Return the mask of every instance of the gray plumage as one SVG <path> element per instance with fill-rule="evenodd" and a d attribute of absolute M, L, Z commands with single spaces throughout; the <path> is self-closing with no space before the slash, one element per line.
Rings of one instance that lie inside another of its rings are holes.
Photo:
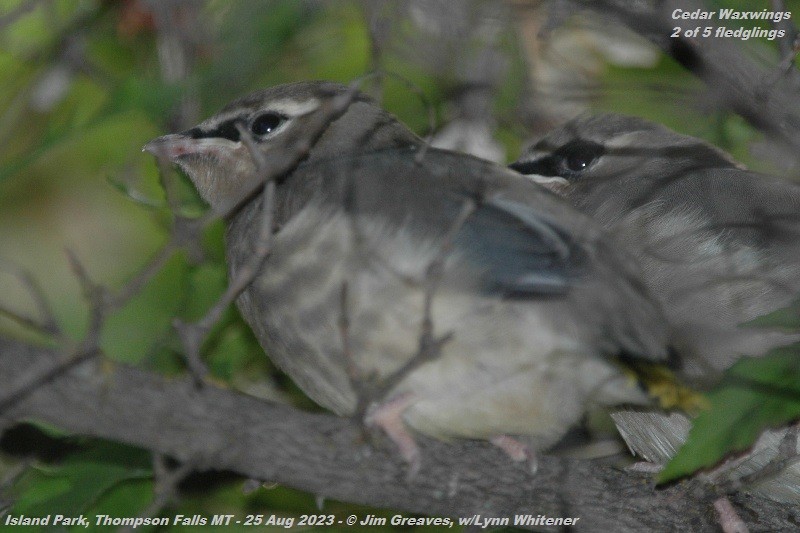
<path fill-rule="evenodd" d="M 341 415 L 353 414 L 358 401 L 347 368 L 355 368 L 361 380 L 385 379 L 411 359 L 418 349 L 429 269 L 439 254 L 445 256 L 434 294 L 431 316 L 436 335 L 453 333 L 439 355 L 409 373 L 379 401 L 409 398 L 401 419 L 412 428 L 435 437 L 489 438 L 501 435 L 527 436 L 537 449 L 552 445 L 592 406 L 647 402 L 644 392 L 620 369 L 623 361 L 667 362 L 667 329 L 659 307 L 650 300 L 639 279 L 637 265 L 589 220 L 557 197 L 505 168 L 470 157 L 430 148 L 420 155 L 421 141 L 389 114 L 359 95 L 342 116 L 329 125 L 300 166 L 281 178 L 276 188 L 275 231 L 271 252 L 257 277 L 238 299 L 239 308 L 269 356 L 317 403 Z M 298 138 L 326 100 L 342 94 L 347 88 L 322 81 L 267 88 L 234 103 L 193 130 L 156 139 L 145 148 L 168 157 L 185 171 L 211 206 L 219 209 L 255 168 L 232 123 L 236 121 L 251 129 L 262 153 L 273 158 Z M 226 234 L 227 259 L 233 276 L 252 255 L 262 214 L 260 195 L 230 217 Z M 267 133 L 258 134 L 270 113 L 284 118 Z M 341 327 L 343 305 L 349 320 L 346 352 Z M 473 208 L 461 226 L 454 223 L 467 205 Z"/>
<path fill-rule="evenodd" d="M 798 340 L 800 335 L 774 330 L 742 326 L 744 322 L 791 304 L 800 294 L 800 185 L 743 170 L 725 153 L 704 142 L 638 118 L 613 114 L 574 119 L 531 146 L 511 167 L 565 196 L 581 211 L 595 218 L 639 258 L 647 286 L 661 302 L 674 328 L 674 342 L 684 359 L 686 372 L 697 381 L 713 380 L 740 357 L 763 355 L 768 349 Z M 619 431 L 633 452 L 652 462 L 664 465 L 685 441 L 691 421 L 679 413 L 623 411 L 612 415 Z M 738 480 L 762 469 L 776 456 L 787 429 L 766 431 L 749 453 L 725 462 L 701 478 L 716 482 Z M 742 489 L 783 502 L 800 503 L 800 465 L 794 464 L 760 482 Z"/>
<path fill-rule="evenodd" d="M 743 323 L 790 304 L 800 291 L 800 186 L 768 176 L 759 175 L 740 168 L 727 154 L 700 140 L 674 132 L 662 126 L 638 118 L 616 115 L 602 115 L 577 119 L 562 126 L 526 150 L 512 168 L 529 175 L 568 198 L 578 209 L 599 221 L 640 259 L 649 289 L 661 301 L 676 332 L 675 346 L 687 360 L 687 370 L 695 377 L 713 375 L 744 355 L 761 355 L 771 347 L 787 344 L 798 338 L 780 331 L 739 326 Z"/>
<path fill-rule="evenodd" d="M 741 453 L 722 462 L 713 468 L 698 474 L 699 479 L 718 485 L 741 486 L 743 491 L 785 503 L 797 505 L 800 501 L 800 465 L 791 462 L 771 475 L 757 477 L 762 470 L 775 464 L 771 462 L 784 457 L 784 439 L 791 438 L 790 427 L 765 431 L 753 445 L 748 453 Z M 679 413 L 642 412 L 626 410 L 611 415 L 621 435 L 633 453 L 656 465 L 665 465 L 677 452 L 688 438 L 691 422 L 687 417 Z M 795 435 L 791 453 L 800 454 L 800 444 Z M 750 475 L 757 481 L 746 481 Z"/>

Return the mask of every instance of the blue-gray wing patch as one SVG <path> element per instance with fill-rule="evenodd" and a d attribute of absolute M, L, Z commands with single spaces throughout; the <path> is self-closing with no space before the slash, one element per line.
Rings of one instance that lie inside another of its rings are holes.
<path fill-rule="evenodd" d="M 454 244 L 459 253 L 483 272 L 486 289 L 492 292 L 500 292 L 506 296 L 523 298 L 538 296 L 564 294 L 569 288 L 570 282 L 583 273 L 588 263 L 587 253 L 571 236 L 567 231 L 525 204 L 495 198 L 481 203 L 466 221 L 459 232 Z"/>

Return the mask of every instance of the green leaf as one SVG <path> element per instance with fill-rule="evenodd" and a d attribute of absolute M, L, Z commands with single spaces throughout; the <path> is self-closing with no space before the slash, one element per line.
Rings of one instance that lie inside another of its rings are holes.
<path fill-rule="evenodd" d="M 658 482 L 671 481 L 716 464 L 729 454 L 747 449 L 766 428 L 780 426 L 800 417 L 800 343 L 772 350 L 764 357 L 742 359 L 727 371 L 721 383 L 707 395 L 710 407 L 695 419 L 687 441 L 661 473 Z"/>
<path fill-rule="evenodd" d="M 227 380 L 232 379 L 234 375 L 256 357 L 266 357 L 250 333 L 243 324 L 235 322 L 230 326 L 221 331 L 216 342 L 210 351 L 207 357 L 211 371 L 214 375 Z M 265 380 L 270 378 L 263 376 Z"/>
<path fill-rule="evenodd" d="M 795 331 L 800 330 L 800 300 L 797 300 L 791 305 L 787 307 L 756 318 L 741 325 L 744 327 L 778 328 L 791 331 Z"/>
<path fill-rule="evenodd" d="M 46 516 L 55 512 L 68 516 L 76 516 L 92 508 L 99 499 L 131 480 L 148 480 L 152 475 L 148 453 L 131 447 L 103 441 L 93 444 L 72 455 L 59 464 L 31 469 L 14 488 L 15 503 L 10 513 L 15 514 L 23 514 L 27 516 Z M 128 514 L 135 516 L 139 507 L 128 507 Z M 137 505 L 143 500 L 147 502 L 152 494 L 146 491 L 146 498 L 138 498 Z M 147 486 L 153 485 L 148 481 Z"/>
<path fill-rule="evenodd" d="M 171 258 L 160 272 L 136 295 L 123 308 L 108 319 L 101 336 L 101 346 L 106 354 L 114 360 L 130 363 L 140 362 L 158 346 L 165 342 L 165 336 L 171 332 L 172 321 L 186 297 L 188 264 L 184 253 L 177 253 Z"/>
<path fill-rule="evenodd" d="M 139 516 L 146 507 L 152 502 L 154 496 L 153 483 L 149 477 L 140 479 L 134 478 L 125 480 L 104 493 L 99 497 L 95 505 L 88 509 L 87 514 L 93 517 L 99 515 L 107 515 L 111 517 L 132 517 Z M 134 530 L 138 533 L 145 533 L 156 530 L 154 527 L 141 527 Z M 118 528 L 107 527 L 99 530 L 112 531 Z"/>
<path fill-rule="evenodd" d="M 138 205 L 147 208 L 154 208 L 161 209 L 166 207 L 167 205 L 163 198 L 154 199 L 135 188 L 113 176 L 107 176 L 106 179 L 107 183 L 114 189 L 122 194 L 127 198 L 134 202 Z"/>
<path fill-rule="evenodd" d="M 227 275 L 224 264 L 219 263 L 215 264 L 205 263 L 192 269 L 188 277 L 189 288 L 186 303 L 181 312 L 182 318 L 188 321 L 196 321 L 203 317 L 224 292 L 227 286 Z"/>

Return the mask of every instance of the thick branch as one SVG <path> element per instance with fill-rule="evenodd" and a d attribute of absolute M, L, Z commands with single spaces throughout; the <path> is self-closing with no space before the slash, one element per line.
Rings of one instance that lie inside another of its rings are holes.
<path fill-rule="evenodd" d="M 404 481 L 406 467 L 389 446 L 374 448 L 364 443 L 361 430 L 349 420 L 321 414 L 310 414 L 211 386 L 198 389 L 190 379 L 172 379 L 120 365 L 114 372 L 90 371 L 94 360 L 66 371 L 23 397 L 1 414 L 0 427 L 17 420 L 41 420 L 78 434 L 94 436 L 135 445 L 206 469 L 231 470 L 247 477 L 277 482 L 329 498 L 437 516 L 456 516 L 513 517 L 517 514 L 581 517 L 576 530 L 636 531 L 673 529 L 699 531 L 715 529 L 714 495 L 688 483 L 656 491 L 646 478 L 592 462 L 542 457 L 535 477 L 487 444 L 473 442 L 443 443 L 420 438 L 423 461 L 421 470 L 411 483 Z M 800 519 L 799 511 L 764 500 L 746 496 L 733 500 L 753 530 L 788 530 Z M 11 386 L 28 368 L 54 356 L 43 349 L 0 338 L 0 391 Z"/>

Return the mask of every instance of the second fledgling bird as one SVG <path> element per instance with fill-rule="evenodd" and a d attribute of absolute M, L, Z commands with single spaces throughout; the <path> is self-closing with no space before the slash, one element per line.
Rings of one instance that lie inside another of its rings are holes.
<path fill-rule="evenodd" d="M 675 330 L 675 345 L 685 359 L 686 370 L 694 377 L 714 376 L 743 356 L 759 356 L 770 348 L 796 341 L 799 336 L 780 331 L 741 326 L 746 322 L 790 304 L 800 293 L 800 185 L 743 170 L 724 152 L 698 139 L 676 133 L 660 125 L 636 117 L 608 114 L 574 119 L 529 147 L 511 167 L 568 198 L 581 211 L 597 220 L 641 261 L 645 281 L 654 296 L 660 300 Z"/>
<path fill-rule="evenodd" d="M 642 263 L 644 280 L 654 297 L 659 298 L 674 328 L 673 341 L 684 358 L 684 370 L 693 381 L 713 381 L 742 356 L 761 356 L 771 348 L 798 341 L 800 334 L 749 326 L 743 323 L 786 306 L 800 297 L 800 185 L 746 171 L 722 151 L 698 139 L 676 133 L 660 125 L 642 119 L 612 114 L 578 118 L 561 126 L 527 149 L 511 167 L 564 196 L 616 236 Z M 751 492 L 783 502 L 800 503 L 800 466 L 788 460 L 778 471 L 770 462 L 793 448 L 800 451 L 795 431 L 784 429 L 766 431 L 750 451 L 715 468 L 711 477 L 721 484 L 726 480 Z M 612 415 L 621 434 L 635 454 L 655 463 L 666 463 L 687 438 L 690 421 L 680 414 L 625 410 Z M 769 466 L 773 469 L 768 476 L 752 476 Z"/>
<path fill-rule="evenodd" d="M 257 167 L 239 128 L 245 128 L 265 162 L 279 159 L 303 141 L 309 149 L 304 160 L 277 177 L 272 248 L 259 273 L 238 299 L 238 306 L 269 356 L 317 403 L 343 416 L 357 411 L 365 383 L 383 385 L 367 414 L 368 421 L 384 429 L 414 468 L 420 462 L 409 428 L 439 438 L 476 438 L 507 446 L 510 436 L 524 438 L 534 450 L 552 446 L 592 407 L 649 401 L 625 368 L 628 363 L 665 363 L 668 358 L 667 328 L 659 307 L 650 300 L 639 279 L 636 264 L 589 220 L 556 196 L 500 166 L 455 153 L 424 148 L 422 141 L 385 111 L 360 94 L 312 140 L 306 132 L 323 117 L 333 98 L 348 98 L 349 88 L 324 81 L 276 86 L 242 98 L 191 130 L 158 138 L 145 149 L 170 159 L 185 171 L 211 206 L 222 213 L 252 180 Z M 232 277 L 253 254 L 263 214 L 261 194 L 246 202 L 228 218 L 225 247 Z"/>

